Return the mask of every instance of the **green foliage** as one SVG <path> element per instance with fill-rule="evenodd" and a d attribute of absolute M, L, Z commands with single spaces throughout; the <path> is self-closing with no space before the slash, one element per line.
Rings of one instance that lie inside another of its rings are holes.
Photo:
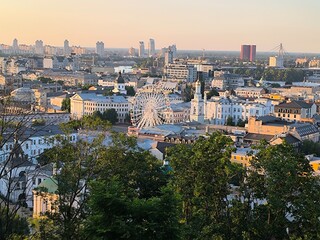
<path fill-rule="evenodd" d="M 237 126 L 241 127 L 245 127 L 245 124 L 248 123 L 248 120 L 243 121 L 243 120 L 239 118 L 238 123 L 237 121 Z"/>
<path fill-rule="evenodd" d="M 147 199 L 137 197 L 133 188 L 128 189 L 119 181 L 114 178 L 109 181 L 92 182 L 91 195 L 92 196 L 89 203 L 89 207 L 92 213 L 86 222 L 85 234 L 91 239 L 119 239 L 123 238 L 128 239 L 178 239 L 179 233 L 179 227 L 177 209 L 177 200 L 173 191 L 168 188 L 162 188 L 159 196 L 147 198 Z"/>
<path fill-rule="evenodd" d="M 66 123 L 64 123 L 60 124 L 60 127 L 65 131 L 63 132 L 69 133 L 72 131 L 81 129 L 86 130 L 108 130 L 111 126 L 110 122 L 104 120 L 99 117 L 101 115 L 98 113 L 93 113 L 93 115 L 87 115 L 82 118 L 83 119 L 77 120 L 72 120 Z"/>
<path fill-rule="evenodd" d="M 173 149 L 169 149 L 168 158 L 173 169 L 172 183 L 177 193 L 181 195 L 182 204 L 183 206 L 181 220 L 185 224 L 184 235 L 184 239 L 214 239 L 222 236 L 227 227 L 222 225 L 224 218 L 224 210 L 227 206 L 226 198 L 229 193 L 229 189 L 228 184 L 231 177 L 229 168 L 230 166 L 230 157 L 232 149 L 232 143 L 231 139 L 226 137 L 219 133 L 215 132 L 207 138 L 200 138 L 193 146 L 179 145 Z"/>
<path fill-rule="evenodd" d="M 70 113 L 71 104 L 69 103 L 71 102 L 70 98 L 65 98 L 64 100 L 63 98 L 61 109 L 62 111 L 66 111 Z"/>
<path fill-rule="evenodd" d="M 8 211 L 8 210 L 7 206 L 2 205 L 4 206 L 0 206 L 0 238 L 1 240 L 17 238 L 15 239 L 23 239 L 23 236 L 25 236 L 29 233 L 29 229 L 27 220 L 24 218 L 19 217 L 15 212 Z M 13 214 L 13 216 L 10 215 Z"/>
<path fill-rule="evenodd" d="M 219 94 L 216 89 L 211 89 L 207 94 L 207 99 L 209 99 L 213 96 L 219 96 Z"/>
<path fill-rule="evenodd" d="M 54 83 L 54 81 L 50 78 L 42 77 L 38 77 L 38 80 L 42 82 L 43 83 L 47 84 L 48 83 Z"/>
<path fill-rule="evenodd" d="M 317 156 L 320 156 L 320 143 L 318 142 L 314 142 L 310 140 L 306 140 L 302 142 L 302 143 L 299 147 L 300 152 L 306 155 L 313 154 Z"/>
<path fill-rule="evenodd" d="M 82 85 L 81 88 L 83 90 L 90 90 L 88 89 L 94 85 L 84 84 L 86 85 Z"/>
<path fill-rule="evenodd" d="M 110 109 L 108 109 L 104 111 L 102 115 L 102 119 L 105 120 L 109 121 L 111 124 L 115 124 L 118 120 L 118 116 L 116 110 L 112 108 Z"/>
<path fill-rule="evenodd" d="M 126 86 L 125 88 L 127 92 L 127 95 L 130 96 L 135 96 L 135 91 L 133 87 L 131 86 Z"/>
<path fill-rule="evenodd" d="M 227 126 L 235 126 L 235 124 L 233 120 L 232 116 L 228 116 L 226 123 Z"/>
<path fill-rule="evenodd" d="M 44 119 L 36 119 L 32 121 L 32 126 L 44 126 L 46 123 Z"/>

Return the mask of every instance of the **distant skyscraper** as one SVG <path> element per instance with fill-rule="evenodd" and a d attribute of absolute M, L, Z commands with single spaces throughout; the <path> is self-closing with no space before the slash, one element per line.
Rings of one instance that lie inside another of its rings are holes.
<path fill-rule="evenodd" d="M 134 57 L 135 55 L 135 48 L 131 47 L 129 50 L 129 56 Z"/>
<path fill-rule="evenodd" d="M 173 63 L 173 53 L 170 48 L 165 52 L 165 65 L 167 65 Z"/>
<path fill-rule="evenodd" d="M 12 47 L 15 52 L 19 50 L 18 41 L 16 38 L 13 40 L 13 44 Z"/>
<path fill-rule="evenodd" d="M 249 60 L 252 62 L 254 62 L 256 58 L 256 45 L 250 45 L 250 56 Z"/>
<path fill-rule="evenodd" d="M 67 40 L 65 40 L 64 43 L 64 55 L 70 55 L 71 53 L 71 49 L 69 45 L 69 41 Z"/>
<path fill-rule="evenodd" d="M 42 40 L 39 40 L 35 41 L 35 54 L 42 55 L 44 54 L 44 49 L 43 42 Z"/>
<path fill-rule="evenodd" d="M 101 40 L 101 43 L 99 40 L 96 44 L 96 52 L 100 57 L 104 56 L 104 44 Z"/>
<path fill-rule="evenodd" d="M 240 60 L 245 61 L 255 61 L 256 55 L 256 45 L 241 45 Z"/>
<path fill-rule="evenodd" d="M 145 42 L 141 41 L 139 43 L 139 57 L 144 57 L 145 55 L 145 50 L 144 43 Z"/>
<path fill-rule="evenodd" d="M 149 50 L 148 54 L 150 58 L 151 57 L 155 55 L 155 40 L 153 39 L 149 39 L 148 52 Z"/>
<path fill-rule="evenodd" d="M 170 46 L 169 45 L 169 49 L 172 51 L 173 57 L 173 58 L 177 58 L 177 48 L 175 44 L 174 44 Z"/>

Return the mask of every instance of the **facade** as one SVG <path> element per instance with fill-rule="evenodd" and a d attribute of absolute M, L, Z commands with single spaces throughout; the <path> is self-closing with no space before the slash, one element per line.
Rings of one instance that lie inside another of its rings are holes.
<path fill-rule="evenodd" d="M 240 60 L 244 61 L 248 61 L 252 62 L 255 61 L 256 55 L 256 45 L 241 45 L 240 58 Z"/>
<path fill-rule="evenodd" d="M 309 140 L 314 142 L 318 142 L 320 134 L 318 128 L 314 125 L 310 123 L 291 123 L 276 117 L 272 116 L 264 116 L 257 118 L 252 116 L 248 121 L 247 127 L 248 135 L 251 134 L 251 138 L 254 135 L 257 142 L 263 139 L 267 139 L 269 141 L 275 140 L 275 139 L 283 136 L 288 137 L 289 135 L 292 141 L 293 137 L 299 141 Z"/>
<path fill-rule="evenodd" d="M 317 112 L 317 107 L 315 103 L 309 103 L 302 101 L 295 101 L 295 100 L 290 102 L 280 103 L 281 104 L 275 106 L 274 111 L 274 116 L 275 116 L 287 121 L 301 121 L 309 119 L 313 117 Z"/>
<path fill-rule="evenodd" d="M 118 115 L 118 121 L 121 123 L 125 122 L 126 117 L 130 113 L 131 105 L 125 97 L 121 96 L 105 96 L 93 93 L 79 93 L 74 95 L 74 96 L 70 98 L 71 102 L 71 118 L 76 119 L 80 119 L 86 115 L 92 115 L 95 111 L 99 111 L 102 113 L 108 109 L 115 109 Z"/>
<path fill-rule="evenodd" d="M 164 54 L 165 58 L 165 65 L 168 65 L 173 63 L 173 51 L 170 50 L 172 49 L 167 49 L 169 50 L 166 50 Z"/>
<path fill-rule="evenodd" d="M 121 72 L 119 72 L 119 75 L 114 82 L 114 86 L 113 93 L 126 95 L 127 93 L 126 89 L 125 88 L 125 82 L 121 74 Z"/>
<path fill-rule="evenodd" d="M 269 67 L 273 67 L 282 68 L 284 67 L 284 61 L 283 57 L 279 56 L 273 56 L 269 58 Z"/>
<path fill-rule="evenodd" d="M 231 117 L 234 123 L 237 124 L 239 120 L 245 121 L 246 120 L 253 116 L 258 116 L 256 117 L 262 116 L 269 115 L 273 113 L 274 106 L 272 104 L 270 100 L 266 99 L 258 99 L 254 101 L 243 100 L 236 97 L 229 96 L 231 97 L 214 97 L 204 102 L 204 107 L 205 111 L 204 118 L 211 123 L 218 125 L 222 125 L 226 124 L 228 118 Z"/>
<path fill-rule="evenodd" d="M 165 76 L 170 79 L 175 79 L 193 83 L 197 78 L 197 70 L 193 65 L 181 64 L 177 64 L 173 63 L 175 64 L 169 64 L 165 66 L 164 71 Z"/>
<path fill-rule="evenodd" d="M 261 96 L 266 93 L 265 89 L 261 88 L 251 87 L 240 87 L 235 89 L 235 92 L 237 96 L 247 98 L 257 98 Z"/>
<path fill-rule="evenodd" d="M 221 71 L 215 71 L 214 74 L 214 79 L 212 80 L 212 84 L 211 84 L 213 88 L 217 88 L 223 90 L 228 90 L 235 89 L 239 87 L 244 87 L 244 80 L 240 75 L 236 74 L 230 74 L 229 72 Z"/>
<path fill-rule="evenodd" d="M 45 216 L 45 214 L 49 212 L 52 213 L 58 211 L 58 207 L 57 203 L 59 198 L 59 196 L 57 193 L 58 189 L 58 185 L 57 181 L 53 178 L 48 178 L 46 179 L 40 183 L 37 188 L 33 190 L 33 218 L 37 218 Z M 45 189 L 45 191 L 41 191 L 41 189 Z"/>
<path fill-rule="evenodd" d="M 139 43 L 139 57 L 144 57 L 145 55 L 145 48 L 144 43 L 145 42 L 141 41 Z"/>
<path fill-rule="evenodd" d="M 165 117 L 165 122 L 168 123 L 174 124 L 179 123 L 190 121 L 190 102 L 181 102 L 179 103 L 172 103 L 163 111 L 164 119 Z"/>
<path fill-rule="evenodd" d="M 155 56 L 156 53 L 155 48 L 155 40 L 153 39 L 149 39 L 149 43 L 148 50 L 149 52 L 148 53 L 149 57 L 151 57 Z"/>
<path fill-rule="evenodd" d="M 44 55 L 44 49 L 43 42 L 42 40 L 39 40 L 35 41 L 35 54 L 42 55 Z"/>
<path fill-rule="evenodd" d="M 68 137 L 70 141 L 74 143 L 78 140 L 78 133 L 76 132 L 71 133 L 67 136 L 57 125 L 48 125 L 46 126 L 37 126 L 27 127 L 23 129 L 17 140 L 23 152 L 27 159 L 35 163 L 37 157 L 47 149 L 51 148 L 57 144 L 57 141 L 52 141 L 55 137 L 60 136 Z M 10 138 L 10 132 L 3 135 L 4 138 L 8 138 L 0 151 L 0 162 L 4 162 L 10 158 L 10 155 L 14 148 L 15 140 Z"/>
<path fill-rule="evenodd" d="M 102 41 L 98 41 L 96 44 L 96 53 L 101 57 L 105 56 L 104 55 L 104 43 Z"/>
<path fill-rule="evenodd" d="M 71 49 L 69 45 L 69 41 L 67 40 L 65 40 L 64 43 L 64 47 L 63 51 L 65 56 L 67 56 L 71 54 Z"/>
<path fill-rule="evenodd" d="M 199 80 L 194 84 L 196 84 L 196 88 L 194 96 L 194 99 L 191 100 L 190 119 L 190 121 L 195 121 L 200 123 L 204 123 L 205 113 L 205 106 L 203 98 L 202 100 L 201 88 L 201 84 Z"/>

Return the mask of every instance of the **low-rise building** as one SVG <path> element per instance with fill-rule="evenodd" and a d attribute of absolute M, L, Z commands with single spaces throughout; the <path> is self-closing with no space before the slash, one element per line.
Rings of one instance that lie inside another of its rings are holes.
<path fill-rule="evenodd" d="M 215 71 L 214 74 L 214 78 L 212 81 L 211 86 L 214 88 L 223 89 L 221 90 L 229 89 L 227 90 L 235 89 L 239 87 L 244 87 L 244 80 L 240 75 L 236 74 L 232 74 L 228 72 L 222 71 Z"/>
<path fill-rule="evenodd" d="M 131 106 L 130 102 L 123 96 L 104 96 L 100 94 L 92 93 L 78 93 L 70 98 L 71 112 L 71 118 L 76 119 L 80 119 L 86 115 L 92 115 L 94 112 L 99 111 L 102 113 L 108 109 L 115 109 L 118 115 L 118 120 L 120 123 L 124 123 L 127 116 L 130 112 Z"/>
<path fill-rule="evenodd" d="M 266 93 L 266 92 L 264 88 L 250 87 L 239 87 L 234 90 L 237 96 L 245 98 L 257 98 L 263 96 L 261 95 Z"/>
<path fill-rule="evenodd" d="M 277 118 L 278 117 L 287 121 L 302 121 L 307 119 L 311 119 L 317 112 L 317 107 L 315 103 L 309 103 L 302 101 L 297 101 L 295 100 L 293 101 L 281 103 L 280 104 L 275 106 L 274 109 L 274 114 Z"/>

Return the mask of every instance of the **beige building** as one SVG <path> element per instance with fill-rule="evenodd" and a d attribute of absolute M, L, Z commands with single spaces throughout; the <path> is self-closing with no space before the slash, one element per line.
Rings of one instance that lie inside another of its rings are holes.
<path fill-rule="evenodd" d="M 266 93 L 265 89 L 261 88 L 251 87 L 240 87 L 235 89 L 235 92 L 237 96 L 247 98 L 257 98 L 261 96 L 261 95 Z"/>
<path fill-rule="evenodd" d="M 49 212 L 52 213 L 58 211 L 58 200 L 59 196 L 57 193 L 58 187 L 57 182 L 56 180 L 52 178 L 47 178 L 49 179 L 46 179 L 38 185 L 37 189 L 33 190 L 33 218 L 37 218 L 45 216 L 45 214 Z"/>
<path fill-rule="evenodd" d="M 315 103 L 309 103 L 302 101 L 290 101 L 292 102 L 279 103 L 281 104 L 275 106 L 274 109 L 274 114 L 275 116 L 287 121 L 301 121 L 312 118 L 316 113 L 317 111 L 317 107 Z"/>

